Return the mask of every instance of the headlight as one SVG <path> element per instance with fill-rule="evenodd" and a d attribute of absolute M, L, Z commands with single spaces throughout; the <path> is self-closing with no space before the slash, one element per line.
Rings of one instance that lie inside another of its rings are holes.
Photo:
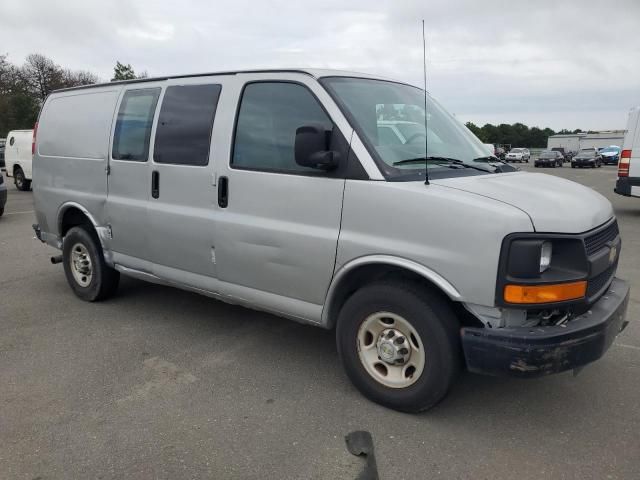
<path fill-rule="evenodd" d="M 539 271 L 541 274 L 549 268 L 551 262 L 552 252 L 552 243 L 547 241 L 542 243 L 540 252 Z"/>
<path fill-rule="evenodd" d="M 499 305 L 527 304 L 536 305 L 568 301 L 584 297 L 584 291 L 589 270 L 589 264 L 582 237 L 568 234 L 558 234 L 518 233 L 509 235 L 502 242 L 496 289 L 496 300 Z M 568 290 L 563 288 L 580 281 L 580 285 L 574 285 Z M 563 291 L 555 291 L 556 287 Z"/>

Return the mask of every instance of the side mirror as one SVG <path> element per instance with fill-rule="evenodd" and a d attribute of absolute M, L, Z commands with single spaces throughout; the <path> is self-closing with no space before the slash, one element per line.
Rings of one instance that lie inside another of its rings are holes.
<path fill-rule="evenodd" d="M 317 124 L 307 125 L 297 128 L 296 133 L 294 150 L 296 163 L 301 166 L 324 170 L 330 170 L 335 169 L 338 165 L 339 156 L 338 152 L 328 150 L 328 148 L 331 131 L 324 130 L 324 126 Z"/>

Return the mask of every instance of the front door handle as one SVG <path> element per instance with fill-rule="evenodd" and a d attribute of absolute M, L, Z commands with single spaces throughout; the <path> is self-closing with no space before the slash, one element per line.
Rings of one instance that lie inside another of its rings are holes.
<path fill-rule="evenodd" d="M 218 204 L 220 208 L 226 208 L 228 204 L 229 189 L 228 182 L 228 178 L 225 176 L 221 176 L 218 181 Z"/>
<path fill-rule="evenodd" d="M 153 172 L 152 170 L 152 177 L 151 194 L 154 199 L 160 198 L 159 197 L 159 172 L 154 170 Z"/>

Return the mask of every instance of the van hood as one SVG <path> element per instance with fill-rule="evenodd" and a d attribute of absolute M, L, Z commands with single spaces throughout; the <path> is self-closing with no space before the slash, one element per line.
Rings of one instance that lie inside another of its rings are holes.
<path fill-rule="evenodd" d="M 554 176 L 545 174 L 522 172 L 508 173 L 433 180 L 432 183 L 469 192 L 509 204 L 525 212 L 531 218 L 535 231 L 551 233 L 581 233 L 592 229 L 604 223 L 614 215 L 611 203 L 603 196 L 592 189 L 571 181 Z"/>

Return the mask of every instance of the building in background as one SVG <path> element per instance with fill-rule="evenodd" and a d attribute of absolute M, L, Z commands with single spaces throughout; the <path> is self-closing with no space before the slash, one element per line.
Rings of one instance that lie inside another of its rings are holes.
<path fill-rule="evenodd" d="M 555 135 L 548 137 L 547 149 L 562 147 L 567 151 L 571 151 L 576 152 L 581 149 L 586 148 L 600 148 L 612 145 L 621 146 L 624 138 L 625 130 L 613 130 L 609 131 L 603 131 L 592 133 L 562 134 Z"/>

